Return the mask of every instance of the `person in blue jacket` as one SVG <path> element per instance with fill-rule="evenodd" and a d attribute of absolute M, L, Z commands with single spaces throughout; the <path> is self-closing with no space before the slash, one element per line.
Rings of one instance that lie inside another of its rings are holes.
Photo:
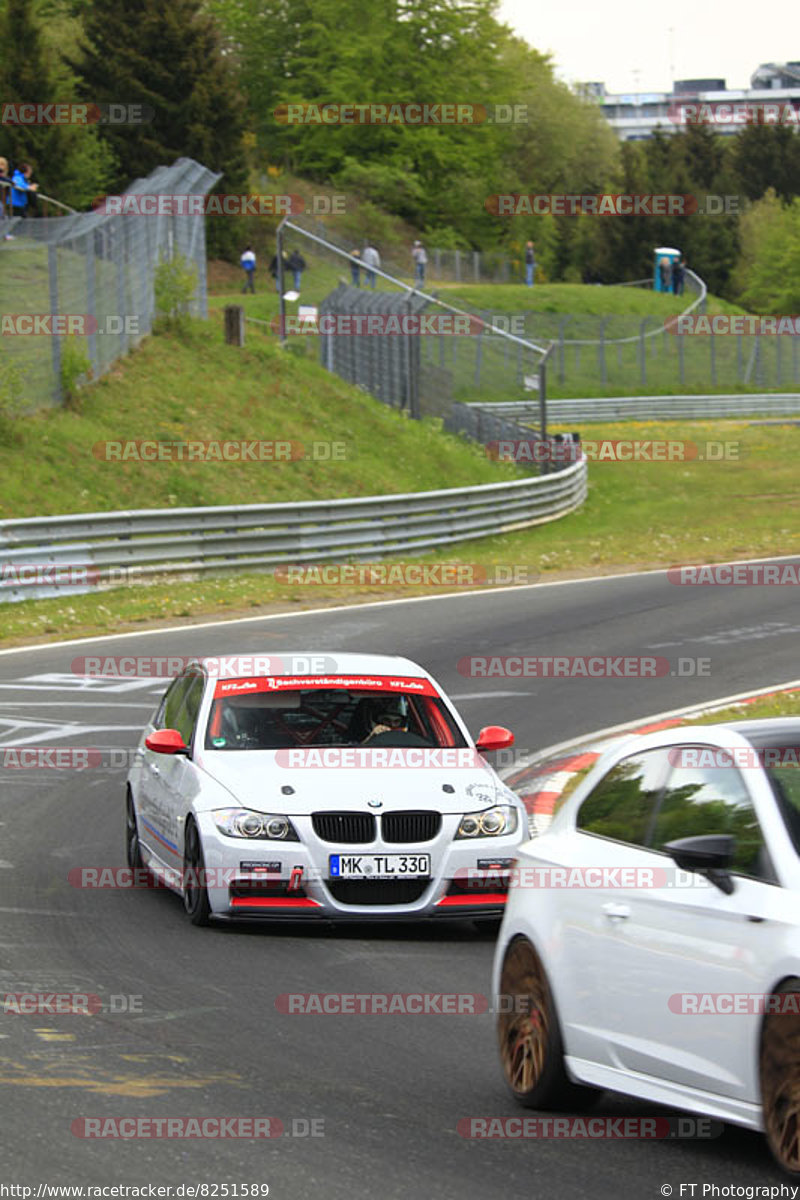
<path fill-rule="evenodd" d="M 32 205 L 29 205 L 29 193 L 35 193 L 39 185 L 31 182 L 32 168 L 29 164 L 23 163 L 14 170 L 12 177 L 13 186 L 11 196 L 12 215 L 20 217 L 27 217 L 31 215 Z"/>

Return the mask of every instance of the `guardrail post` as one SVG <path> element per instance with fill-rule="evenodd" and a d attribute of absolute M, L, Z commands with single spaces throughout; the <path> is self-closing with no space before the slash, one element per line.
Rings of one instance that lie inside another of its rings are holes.
<path fill-rule="evenodd" d="M 798 380 L 797 348 L 798 340 L 798 334 L 792 334 L 792 351 L 793 373 L 793 382 L 796 384 Z"/>
<path fill-rule="evenodd" d="M 743 375 L 743 356 L 742 337 L 741 333 L 736 335 L 737 353 L 737 377 L 738 381 L 742 381 Z"/>
<path fill-rule="evenodd" d="M 640 372 L 640 379 L 642 387 L 646 385 L 646 341 L 645 334 L 647 323 L 647 317 L 640 322 L 639 342 L 638 345 Z"/>
<path fill-rule="evenodd" d="M 712 330 L 710 336 L 710 340 L 709 344 L 710 348 L 710 356 L 711 378 L 712 386 L 716 386 L 717 381 L 716 368 L 716 348 L 715 335 Z"/>
<path fill-rule="evenodd" d="M 685 348 L 683 336 L 678 336 L 677 340 L 678 344 L 679 376 L 681 386 L 685 386 Z"/>
<path fill-rule="evenodd" d="M 776 337 L 776 385 L 780 387 L 782 384 L 782 343 L 781 336 Z"/>
<path fill-rule="evenodd" d="M 473 251 L 473 259 L 474 279 L 476 283 L 480 282 L 480 251 Z"/>
<path fill-rule="evenodd" d="M 456 249 L 455 254 L 455 273 L 457 282 L 461 282 L 461 258 L 460 251 Z"/>

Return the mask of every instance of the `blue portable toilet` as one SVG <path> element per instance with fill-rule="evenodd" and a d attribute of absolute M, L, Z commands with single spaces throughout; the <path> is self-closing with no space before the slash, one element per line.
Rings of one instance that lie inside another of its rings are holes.
<path fill-rule="evenodd" d="M 674 248 L 664 247 L 654 249 L 653 288 L 654 291 L 671 291 L 671 271 L 673 263 L 680 262 L 683 256 L 681 251 Z M 665 286 L 662 285 L 660 265 L 665 257 L 669 262 L 669 278 L 670 282 Z"/>

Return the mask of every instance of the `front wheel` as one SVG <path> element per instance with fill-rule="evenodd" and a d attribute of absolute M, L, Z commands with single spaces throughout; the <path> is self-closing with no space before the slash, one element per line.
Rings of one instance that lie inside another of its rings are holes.
<path fill-rule="evenodd" d="M 532 944 L 525 937 L 517 937 L 507 948 L 500 979 L 500 996 L 495 999 L 500 1010 L 497 1023 L 501 1063 L 506 1083 L 519 1103 L 527 1107 L 540 1109 L 579 1108 L 593 1104 L 600 1094 L 599 1090 L 573 1084 L 566 1074 L 561 1036 L 554 1003 L 542 962 Z"/>
<path fill-rule="evenodd" d="M 194 821 L 190 820 L 186 823 L 183 868 L 183 895 L 185 911 L 193 925 L 205 926 L 209 924 L 211 909 L 207 889 L 204 862 L 199 832 Z"/>

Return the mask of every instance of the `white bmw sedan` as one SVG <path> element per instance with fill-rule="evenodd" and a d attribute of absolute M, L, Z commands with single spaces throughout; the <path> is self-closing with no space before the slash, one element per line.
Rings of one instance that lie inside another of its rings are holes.
<path fill-rule="evenodd" d="M 536 1109 L 578 1105 L 604 1088 L 764 1131 L 777 1161 L 790 1173 L 800 1173 L 800 718 L 785 718 L 680 728 L 626 739 L 607 751 L 557 813 L 547 832 L 523 845 L 511 873 L 509 895 L 495 957 L 493 986 L 497 997 L 499 1052 L 505 1080 L 519 1103 Z"/>
<path fill-rule="evenodd" d="M 482 755 L 512 745 L 513 734 L 499 726 L 485 727 L 475 743 L 453 705 L 430 675 L 406 658 L 338 653 L 336 658 L 305 656 L 280 659 L 254 655 L 195 660 L 172 682 L 143 735 L 127 780 L 126 824 L 128 864 L 180 892 L 192 923 L 203 925 L 213 918 L 415 919 L 424 917 L 499 918 L 506 900 L 508 870 L 527 831 L 527 815 L 521 802 L 501 781 Z"/>

